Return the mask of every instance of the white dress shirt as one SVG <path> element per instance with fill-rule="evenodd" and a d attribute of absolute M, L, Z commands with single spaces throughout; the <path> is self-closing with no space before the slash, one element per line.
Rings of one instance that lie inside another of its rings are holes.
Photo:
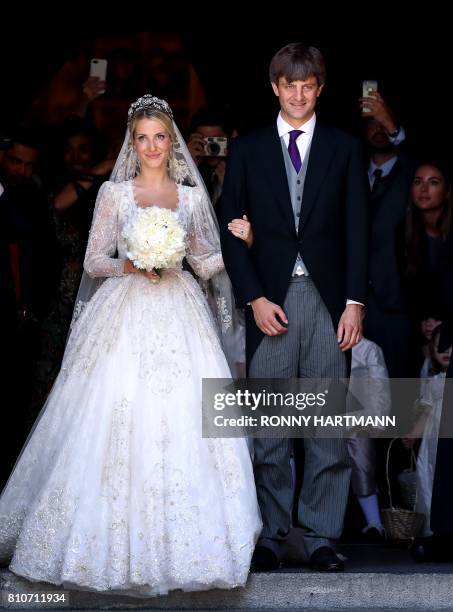
<path fill-rule="evenodd" d="M 288 147 L 290 138 L 289 133 L 294 130 L 298 129 L 303 131 L 296 140 L 297 147 L 298 147 L 302 164 L 311 143 L 316 123 L 316 117 L 315 112 L 310 119 L 299 127 L 295 128 L 289 124 L 282 118 L 281 113 L 279 113 L 277 120 L 277 126 L 279 137 L 283 137 L 286 147 Z"/>
<path fill-rule="evenodd" d="M 377 165 L 371 159 L 368 171 L 368 176 L 370 184 L 370 187 L 372 190 L 375 179 L 374 170 L 378 169 L 382 170 L 382 177 L 386 176 L 390 173 L 394 166 L 397 160 L 396 154 L 395 156 L 386 161 L 385 163 L 379 166 Z"/>

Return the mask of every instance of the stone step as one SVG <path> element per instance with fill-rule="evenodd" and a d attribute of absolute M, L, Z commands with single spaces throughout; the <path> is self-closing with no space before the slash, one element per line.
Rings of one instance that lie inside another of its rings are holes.
<path fill-rule="evenodd" d="M 165 610 L 169 609 L 190 610 L 216 610 L 220 609 L 241 610 L 274 610 L 278 609 L 293 610 L 376 610 L 400 609 L 411 610 L 453 610 L 453 564 L 414 564 L 405 549 L 366 546 L 344 547 L 341 552 L 348 558 L 346 572 L 338 574 L 315 573 L 303 568 L 288 568 L 268 573 L 251 574 L 246 588 L 227 591 L 217 590 L 193 593 L 174 592 L 165 597 L 146 599 L 79 591 L 64 591 L 58 587 L 41 583 L 31 583 L 14 575 L 6 569 L 0 571 L 3 609 L 49 609 L 54 606 L 39 602 L 26 602 L 26 594 L 35 594 L 34 599 L 43 599 L 47 594 L 64 592 L 68 596 L 65 604 L 59 603 L 58 607 L 71 610 L 118 609 Z M 8 594 L 13 594 L 14 601 L 8 601 Z"/>

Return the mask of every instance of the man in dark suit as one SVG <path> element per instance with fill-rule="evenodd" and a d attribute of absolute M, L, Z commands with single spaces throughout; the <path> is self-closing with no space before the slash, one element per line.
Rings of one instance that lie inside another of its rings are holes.
<path fill-rule="evenodd" d="M 394 386 L 393 379 L 418 377 L 421 365 L 420 352 L 415 345 L 414 329 L 409 310 L 409 302 L 404 282 L 405 260 L 405 221 L 410 191 L 416 164 L 406 156 L 403 150 L 405 136 L 404 129 L 398 126 L 395 116 L 379 92 L 371 92 L 367 98 L 362 98 L 360 102 L 367 109 L 364 128 L 368 154 L 368 175 L 370 190 L 369 285 L 366 302 L 367 310 L 364 322 L 364 336 L 375 343 L 382 349 L 391 384 L 393 398 L 398 399 L 398 385 Z M 387 492 L 385 466 L 389 440 L 383 438 L 376 441 L 377 461 L 377 476 L 383 504 L 389 504 Z M 398 444 L 392 452 L 393 459 L 390 468 L 391 480 L 396 482 L 396 476 L 407 466 L 407 451 Z M 398 496 L 398 487 L 394 488 Z"/>
<path fill-rule="evenodd" d="M 362 312 L 366 291 L 367 263 L 367 183 L 360 145 L 351 136 L 317 122 L 314 108 L 325 81 L 324 59 L 318 49 L 295 43 L 286 46 L 275 55 L 270 66 L 270 81 L 280 104 L 279 118 L 271 126 L 241 137 L 231 146 L 221 203 L 221 231 L 224 260 L 234 288 L 238 306 L 246 307 L 247 352 L 249 375 L 254 378 L 338 378 L 348 375 L 346 352 L 360 340 Z M 341 535 L 350 477 L 350 465 L 344 440 L 304 439 L 305 463 L 303 484 L 298 504 L 298 520 L 304 531 L 305 552 L 314 570 L 341 571 L 344 565 L 334 551 L 332 541 Z M 283 540 L 289 530 L 293 495 L 293 485 L 289 458 L 291 441 L 279 438 L 254 440 L 255 478 L 264 527 L 253 559 L 256 569 L 277 568 L 282 558 Z M 253 226 L 254 242 L 251 248 L 228 231 L 228 224 L 233 218 L 241 219 L 246 214 Z"/>
<path fill-rule="evenodd" d="M 370 185 L 370 250 L 369 284 L 367 300 L 367 313 L 364 323 L 364 335 L 379 345 L 383 351 L 390 378 L 402 378 L 418 376 L 417 364 L 414 359 L 413 332 L 403 285 L 404 267 L 404 227 L 410 189 L 416 165 L 405 155 L 400 146 L 405 137 L 404 130 L 398 126 L 392 112 L 386 104 L 380 93 L 374 91 L 369 97 L 361 99 L 362 106 L 367 108 L 365 129 L 369 158 L 368 176 Z"/>

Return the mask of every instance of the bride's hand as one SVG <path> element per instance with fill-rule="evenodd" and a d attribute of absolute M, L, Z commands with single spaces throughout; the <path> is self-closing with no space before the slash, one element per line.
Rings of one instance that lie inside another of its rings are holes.
<path fill-rule="evenodd" d="M 135 267 L 135 266 L 131 260 L 127 259 L 126 259 L 124 263 L 124 267 L 123 269 L 125 274 L 132 274 L 143 273 L 143 271 Z"/>
<path fill-rule="evenodd" d="M 130 259 L 126 259 L 124 263 L 124 274 L 143 274 L 149 280 L 153 283 L 156 283 L 160 281 L 160 276 L 153 270 L 150 272 L 146 272 L 146 270 L 141 270 L 138 268 L 136 268 Z"/>
<path fill-rule="evenodd" d="M 136 267 L 131 260 L 127 259 L 124 264 L 124 274 L 141 274 L 154 283 L 158 282 L 160 280 L 160 276 L 154 271 L 149 271 L 142 270 Z"/>
<path fill-rule="evenodd" d="M 160 280 L 160 276 L 155 272 L 153 271 L 142 271 L 145 277 L 149 279 L 151 282 L 156 283 Z"/>
<path fill-rule="evenodd" d="M 234 219 L 228 224 L 228 228 L 231 233 L 236 237 L 246 242 L 247 246 L 251 247 L 253 243 L 253 231 L 251 225 L 246 215 L 243 215 L 242 219 Z"/>

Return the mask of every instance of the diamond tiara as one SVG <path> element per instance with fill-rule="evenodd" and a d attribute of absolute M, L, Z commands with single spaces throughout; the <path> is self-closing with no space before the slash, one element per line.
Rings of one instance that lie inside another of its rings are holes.
<path fill-rule="evenodd" d="M 172 111 L 170 107 L 166 101 L 158 98 L 150 94 L 146 94 L 139 98 L 134 102 L 130 105 L 128 112 L 128 123 L 130 123 L 136 113 L 140 110 L 148 108 L 160 110 L 169 116 L 173 121 L 173 115 Z"/>

